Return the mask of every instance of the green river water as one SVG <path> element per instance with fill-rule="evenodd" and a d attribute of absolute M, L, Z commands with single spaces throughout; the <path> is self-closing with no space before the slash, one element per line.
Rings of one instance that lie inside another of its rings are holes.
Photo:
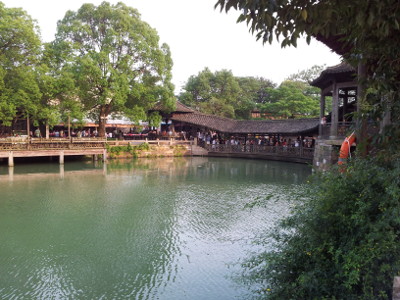
<path fill-rule="evenodd" d="M 18 163 L 10 171 L 6 165 L 0 165 L 0 299 L 245 299 L 248 295 L 248 288 L 238 279 L 241 269 L 240 262 L 259 247 L 252 243 L 256 237 L 274 226 L 277 220 L 289 212 L 291 203 L 284 197 L 289 190 L 298 188 L 312 172 L 306 165 L 269 161 L 215 158 L 164 158 L 129 161 L 110 161 L 105 164 L 88 161 L 67 161 L 63 167 L 54 162 Z M 273 194 L 267 205 L 262 207 L 245 208 L 245 204 Z"/>

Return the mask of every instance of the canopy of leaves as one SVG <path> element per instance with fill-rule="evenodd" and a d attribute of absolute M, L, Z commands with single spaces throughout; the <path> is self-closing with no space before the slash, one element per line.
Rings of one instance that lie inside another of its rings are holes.
<path fill-rule="evenodd" d="M 314 117 L 319 115 L 319 97 L 314 95 L 307 94 L 309 86 L 307 83 L 296 81 L 284 81 L 278 88 L 274 89 L 270 88 L 268 91 L 269 95 L 269 101 L 261 106 L 260 107 L 262 111 L 271 114 L 276 117 L 284 118 L 305 117 Z"/>
<path fill-rule="evenodd" d="M 41 93 L 35 78 L 35 72 L 34 67 L 37 61 L 40 53 L 40 40 L 38 30 L 34 21 L 23 10 L 14 8 L 6 8 L 2 2 L 0 2 L 0 119 L 4 125 L 11 125 L 13 121 L 20 117 L 26 117 L 28 114 L 37 116 L 40 110 L 40 103 Z"/>
<path fill-rule="evenodd" d="M 59 59 L 66 66 L 71 65 L 80 99 L 84 107 L 93 117 L 97 117 L 100 123 L 103 118 L 113 112 L 122 112 L 127 108 L 129 116 L 138 111 L 135 107 L 149 107 L 158 101 L 163 101 L 170 106 L 173 102 L 173 87 L 170 81 L 172 62 L 167 44 L 160 47 L 157 32 L 141 19 L 138 11 L 121 3 L 114 5 L 104 2 L 97 7 L 91 4 L 85 4 L 76 12 L 68 11 L 63 19 L 58 24 L 56 39 L 52 46 L 59 50 Z"/>
<path fill-rule="evenodd" d="M 260 298 L 275 299 L 391 299 L 393 276 L 397 274 L 400 267 L 400 162 L 398 158 L 389 162 L 376 158 L 357 160 L 348 166 L 346 173 L 340 175 L 337 171 L 318 175 L 310 187 L 296 196 L 300 199 L 292 216 L 284 220 L 275 233 L 260 242 L 271 246 L 271 241 L 275 241 L 274 250 L 261 253 L 247 262 L 248 279 L 259 282 L 262 287 Z"/>
<path fill-rule="evenodd" d="M 212 73 L 207 67 L 196 76 L 191 76 L 188 80 L 179 97 L 181 102 L 198 110 L 204 113 L 213 114 L 225 117 L 242 119 L 246 119 L 250 118 L 250 112 L 255 108 L 257 104 L 265 102 L 267 97 L 266 93 L 267 89 L 274 86 L 272 82 L 263 78 L 247 77 L 235 77 L 231 71 L 223 70 Z"/>

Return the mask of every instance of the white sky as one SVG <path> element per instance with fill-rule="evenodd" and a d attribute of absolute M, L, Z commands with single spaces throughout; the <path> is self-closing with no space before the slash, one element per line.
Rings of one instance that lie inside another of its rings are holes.
<path fill-rule="evenodd" d="M 166 43 L 170 46 L 174 63 L 173 70 L 173 82 L 176 87 L 175 92 L 179 93 L 181 88 L 191 75 L 196 75 L 206 67 L 209 67 L 212 72 L 224 69 L 231 70 L 234 76 L 248 76 L 263 77 L 279 84 L 289 75 L 316 65 L 334 65 L 340 63 L 340 58 L 321 43 L 313 39 L 309 46 L 305 42 L 299 43 L 298 48 L 293 47 L 282 49 L 278 43 L 264 45 L 249 33 L 245 23 L 236 24 L 237 12 L 231 11 L 227 14 L 214 9 L 215 0 L 122 0 L 126 5 L 136 8 L 141 13 L 142 19 L 158 31 L 161 43 Z M 63 18 L 67 10 L 77 11 L 83 3 L 92 3 L 98 6 L 103 0 L 0 0 L 7 7 L 21 7 L 33 18 L 37 20 L 42 34 L 42 41 L 47 42 L 53 40 L 56 31 L 57 21 Z M 109 0 L 109 2 L 114 4 L 121 1 Z"/>

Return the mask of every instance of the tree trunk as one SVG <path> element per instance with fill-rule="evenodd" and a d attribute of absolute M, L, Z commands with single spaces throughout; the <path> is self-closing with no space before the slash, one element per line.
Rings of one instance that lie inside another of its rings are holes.
<path fill-rule="evenodd" d="M 49 139 L 49 125 L 47 120 L 46 122 L 45 129 L 45 133 L 46 139 Z"/>
<path fill-rule="evenodd" d="M 27 125 L 26 123 L 27 127 L 26 125 L 27 129 L 27 135 L 29 140 L 30 136 L 30 121 L 29 114 L 27 114 Z"/>
<path fill-rule="evenodd" d="M 101 106 L 100 111 L 99 118 L 98 123 L 99 121 L 99 137 L 103 138 L 106 137 L 106 129 L 107 118 L 110 112 L 110 105 L 103 105 L 105 106 Z"/>

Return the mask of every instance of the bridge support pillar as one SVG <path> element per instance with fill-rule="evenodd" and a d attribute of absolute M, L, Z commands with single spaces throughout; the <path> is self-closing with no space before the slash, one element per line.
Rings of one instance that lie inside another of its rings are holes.
<path fill-rule="evenodd" d="M 10 167 L 14 167 L 14 164 L 13 153 L 11 150 L 9 153 L 8 162 L 8 166 Z"/>
<path fill-rule="evenodd" d="M 65 173 L 64 168 L 64 164 L 60 164 L 59 170 L 60 178 L 63 179 L 64 179 L 64 175 Z"/>
<path fill-rule="evenodd" d="M 107 160 L 107 151 L 105 148 L 103 151 L 103 162 L 106 162 Z"/>
<path fill-rule="evenodd" d="M 96 154 L 93 155 L 93 159 L 96 163 L 98 160 L 98 155 Z"/>
<path fill-rule="evenodd" d="M 64 163 L 64 151 L 62 151 L 60 152 L 59 161 L 60 165 L 63 165 Z"/>

